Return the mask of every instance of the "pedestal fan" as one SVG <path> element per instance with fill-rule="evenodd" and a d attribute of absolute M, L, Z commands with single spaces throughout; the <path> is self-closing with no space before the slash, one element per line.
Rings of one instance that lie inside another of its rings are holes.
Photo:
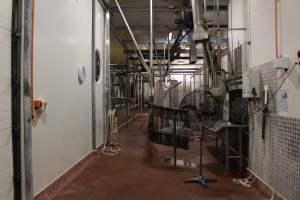
<path fill-rule="evenodd" d="M 195 177 L 187 179 L 185 182 L 188 183 L 196 183 L 200 184 L 204 187 L 207 187 L 209 182 L 215 182 L 215 179 L 205 178 L 203 176 L 203 141 L 206 136 L 210 134 L 210 128 L 214 126 L 219 121 L 222 119 L 222 113 L 223 107 L 222 98 L 217 97 L 212 95 L 209 91 L 202 90 L 196 90 L 186 94 L 180 104 L 180 109 L 187 111 L 190 113 L 185 125 L 193 130 L 194 138 L 200 139 L 200 146 L 199 155 L 200 159 L 199 168 L 199 175 Z"/>

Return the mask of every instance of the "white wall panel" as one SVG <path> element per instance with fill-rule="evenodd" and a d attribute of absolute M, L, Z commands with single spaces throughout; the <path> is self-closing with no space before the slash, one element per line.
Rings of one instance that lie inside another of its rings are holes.
<path fill-rule="evenodd" d="M 48 100 L 49 104 L 48 111 L 41 116 L 41 118 L 33 129 L 32 137 L 33 167 L 33 186 L 35 195 L 92 151 L 92 113 L 91 96 L 92 34 L 92 1 L 80 0 L 36 0 L 35 11 L 34 66 L 34 97 Z M 79 84 L 77 74 L 78 67 L 84 65 L 86 69 L 86 81 L 81 85 Z"/>
<path fill-rule="evenodd" d="M 12 151 L 11 110 L 11 49 L 11 30 L 12 4 L 11 0 L 1 0 L 0 3 L 0 199 L 10 200 L 14 200 L 13 185 L 13 168 Z"/>
<path fill-rule="evenodd" d="M 247 8 L 250 12 L 250 16 L 247 17 L 249 26 L 248 29 L 248 36 L 251 37 L 247 40 L 251 42 L 250 49 L 250 65 L 253 67 L 274 60 L 276 55 L 275 48 L 275 15 L 274 13 L 275 9 L 275 5 L 274 0 L 248 0 Z"/>
<path fill-rule="evenodd" d="M 6 29 L 10 30 L 11 29 L 12 21 L 11 22 L 12 16 L 12 0 L 1 0 L 0 3 L 0 25 L 2 29 Z"/>
<path fill-rule="evenodd" d="M 246 1 L 242 0 L 231 0 L 229 1 L 228 20 L 228 27 L 233 30 L 229 30 L 228 34 L 229 46 L 230 51 L 240 45 L 246 42 L 246 30 L 239 30 L 245 28 L 246 28 Z"/>
<path fill-rule="evenodd" d="M 299 21 L 299 16 L 300 0 L 292 0 L 286 1 L 282 0 L 280 1 L 281 9 L 281 16 L 282 48 L 282 52 L 284 57 L 289 57 L 293 63 L 297 60 L 297 51 L 300 50 L 300 28 L 297 24 Z M 290 77 L 288 85 L 289 95 L 288 102 L 289 100 L 288 108 L 289 106 L 289 116 L 293 117 L 300 118 L 300 107 L 299 103 L 300 95 L 299 90 L 300 92 L 300 71 L 297 65 L 297 72 L 293 73 Z"/>

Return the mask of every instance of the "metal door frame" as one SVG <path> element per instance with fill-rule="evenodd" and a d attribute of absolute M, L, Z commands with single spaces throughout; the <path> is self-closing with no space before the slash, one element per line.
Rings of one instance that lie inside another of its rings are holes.
<path fill-rule="evenodd" d="M 100 0 L 93 0 L 92 17 L 92 74 L 92 107 L 92 148 L 95 152 L 96 151 L 98 147 L 97 148 L 96 117 L 96 90 L 95 85 L 96 87 L 95 76 L 96 65 L 95 60 L 95 40 L 96 34 L 95 36 L 96 18 L 96 3 L 99 3 L 102 7 L 104 11 L 104 31 L 105 29 L 103 36 L 103 52 L 104 58 L 103 62 L 104 64 L 104 68 L 103 77 L 101 77 L 101 79 L 103 78 L 103 94 L 105 94 L 106 96 L 107 81 L 106 77 L 108 72 L 107 69 L 109 65 L 109 57 L 110 47 L 107 41 L 109 38 L 107 31 L 107 28 L 109 31 L 109 9 L 107 5 L 104 1 Z M 106 120 L 106 113 L 104 109 L 103 124 L 103 133 L 105 132 Z M 108 103 L 104 100 L 104 106 Z M 102 107 L 107 110 L 107 106 Z"/>

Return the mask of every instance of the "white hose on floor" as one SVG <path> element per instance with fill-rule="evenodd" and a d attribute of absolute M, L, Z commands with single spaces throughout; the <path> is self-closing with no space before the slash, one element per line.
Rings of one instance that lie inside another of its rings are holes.
<path fill-rule="evenodd" d="M 118 154 L 121 149 L 118 137 L 117 136 L 118 131 L 117 126 L 117 120 L 116 113 L 116 109 L 112 110 L 109 110 L 107 116 L 106 132 L 106 136 L 104 145 L 102 149 L 102 153 L 106 155 L 110 155 L 112 156 Z"/>
<path fill-rule="evenodd" d="M 233 179 L 233 182 L 238 184 L 246 188 L 251 188 L 253 183 L 256 181 L 256 178 L 252 175 L 244 179 Z"/>
<path fill-rule="evenodd" d="M 272 195 L 272 196 L 270 200 L 275 200 L 275 194 L 273 190 Z"/>

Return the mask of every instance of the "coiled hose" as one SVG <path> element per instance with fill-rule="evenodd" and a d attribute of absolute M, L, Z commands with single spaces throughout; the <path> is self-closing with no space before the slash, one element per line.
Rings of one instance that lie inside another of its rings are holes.
<path fill-rule="evenodd" d="M 117 123 L 116 109 L 112 110 L 109 110 L 107 115 L 106 132 L 106 136 L 104 145 L 102 149 L 102 153 L 106 155 L 114 155 L 118 154 L 121 149 L 121 144 L 120 146 L 119 140 L 117 134 L 118 134 Z"/>

